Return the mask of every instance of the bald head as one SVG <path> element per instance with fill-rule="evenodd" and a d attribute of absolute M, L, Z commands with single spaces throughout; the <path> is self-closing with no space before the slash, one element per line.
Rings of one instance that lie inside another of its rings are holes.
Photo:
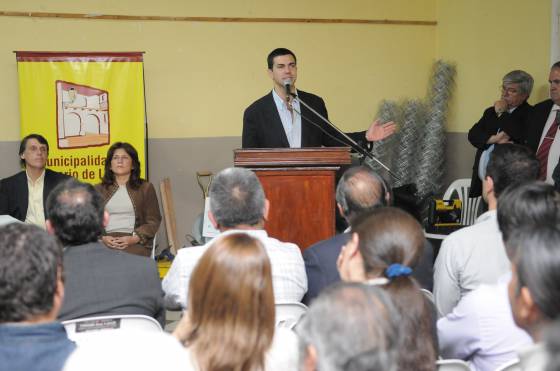
<path fill-rule="evenodd" d="M 390 196 L 386 185 L 383 179 L 369 167 L 361 166 L 349 168 L 342 176 L 338 184 L 336 192 L 336 200 L 344 217 L 350 223 L 358 217 L 380 206 L 386 206 L 389 202 Z"/>

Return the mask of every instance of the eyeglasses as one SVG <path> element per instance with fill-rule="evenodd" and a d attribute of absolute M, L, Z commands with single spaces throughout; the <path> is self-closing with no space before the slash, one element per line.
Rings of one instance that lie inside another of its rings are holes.
<path fill-rule="evenodd" d="M 128 161 L 132 159 L 128 156 L 113 156 L 112 159 L 112 161 L 117 161 L 121 160 L 124 161 Z"/>
<path fill-rule="evenodd" d="M 515 94 L 519 93 L 519 90 L 515 88 L 503 86 L 503 85 L 499 88 L 502 93 L 507 92 L 509 94 Z"/>

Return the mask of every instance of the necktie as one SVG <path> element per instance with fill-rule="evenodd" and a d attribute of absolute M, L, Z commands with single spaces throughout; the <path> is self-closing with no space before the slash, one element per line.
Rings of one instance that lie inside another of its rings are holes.
<path fill-rule="evenodd" d="M 537 151 L 536 156 L 538 160 L 540 165 L 539 180 L 546 180 L 547 172 L 547 165 L 550 148 L 555 138 L 558 129 L 560 118 L 560 110 L 557 110 L 555 120 L 549 129 L 547 133 Z"/>

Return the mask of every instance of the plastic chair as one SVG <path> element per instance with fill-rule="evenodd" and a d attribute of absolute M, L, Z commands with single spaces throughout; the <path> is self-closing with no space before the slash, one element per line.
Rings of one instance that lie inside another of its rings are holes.
<path fill-rule="evenodd" d="M 521 370 L 519 363 L 520 364 L 519 360 L 515 359 L 502 365 L 495 370 L 498 371 L 517 371 Z"/>
<path fill-rule="evenodd" d="M 470 368 L 468 363 L 462 360 L 456 359 L 448 359 L 446 360 L 437 360 L 436 362 L 436 366 L 438 371 L 471 371 L 471 368 Z"/>
<path fill-rule="evenodd" d="M 160 324 L 154 318 L 143 315 L 112 315 L 110 316 L 104 316 L 83 318 L 65 321 L 62 322 L 67 332 L 68 338 L 79 344 L 87 341 L 90 336 L 110 335 L 115 332 L 121 331 L 152 332 L 162 332 L 163 330 Z"/>
<path fill-rule="evenodd" d="M 471 179 L 458 179 L 452 182 L 444 194 L 442 199 L 447 200 L 452 199 L 454 192 L 458 196 L 462 203 L 461 224 L 466 226 L 474 224 L 475 220 L 476 220 L 479 206 L 480 205 L 481 197 L 471 198 L 468 196 L 470 188 L 471 183 Z"/>
<path fill-rule="evenodd" d="M 283 327 L 293 329 L 300 319 L 307 311 L 307 306 L 301 303 L 297 302 L 290 303 L 275 303 L 276 313 L 276 327 Z"/>

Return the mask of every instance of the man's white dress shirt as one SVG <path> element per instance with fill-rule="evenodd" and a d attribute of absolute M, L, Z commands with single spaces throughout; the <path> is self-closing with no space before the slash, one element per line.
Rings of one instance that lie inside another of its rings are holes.
<path fill-rule="evenodd" d="M 260 240 L 263 244 L 271 261 L 272 277 L 275 302 L 300 302 L 307 290 L 307 278 L 304 263 L 301 252 L 297 245 L 280 241 L 274 238 L 269 237 L 265 230 L 229 230 L 219 234 L 216 238 L 234 233 L 245 233 Z M 162 281 L 162 287 L 165 293 L 164 301 L 168 307 L 180 306 L 185 309 L 187 308 L 189 282 L 195 266 L 214 240 L 202 246 L 185 247 L 179 250 L 173 262 L 169 271 Z"/>
<path fill-rule="evenodd" d="M 495 284 L 501 276 L 510 271 L 510 262 L 506 254 L 498 224 L 496 210 L 490 210 L 479 216 L 474 225 L 460 229 L 446 237 L 442 243 L 434 268 L 434 297 L 437 309 L 442 316 L 447 315 L 467 293 L 475 289 L 482 283 L 489 284 Z"/>
<path fill-rule="evenodd" d="M 285 132 L 289 142 L 290 148 L 301 148 L 301 134 L 302 128 L 301 115 L 297 112 L 301 112 L 299 101 L 292 101 L 290 105 L 294 108 L 291 110 L 273 88 L 272 94 Z"/>
<path fill-rule="evenodd" d="M 505 364 L 518 358 L 515 351 L 532 343 L 530 336 L 523 330 L 515 325 L 510 307 L 507 284 L 509 280 L 501 279 L 499 283 L 492 285 L 482 285 L 462 298 L 458 305 L 446 316 L 438 320 L 437 324 L 440 353 L 444 358 L 456 358 L 470 361 L 474 370 L 479 371 L 492 371 Z"/>

